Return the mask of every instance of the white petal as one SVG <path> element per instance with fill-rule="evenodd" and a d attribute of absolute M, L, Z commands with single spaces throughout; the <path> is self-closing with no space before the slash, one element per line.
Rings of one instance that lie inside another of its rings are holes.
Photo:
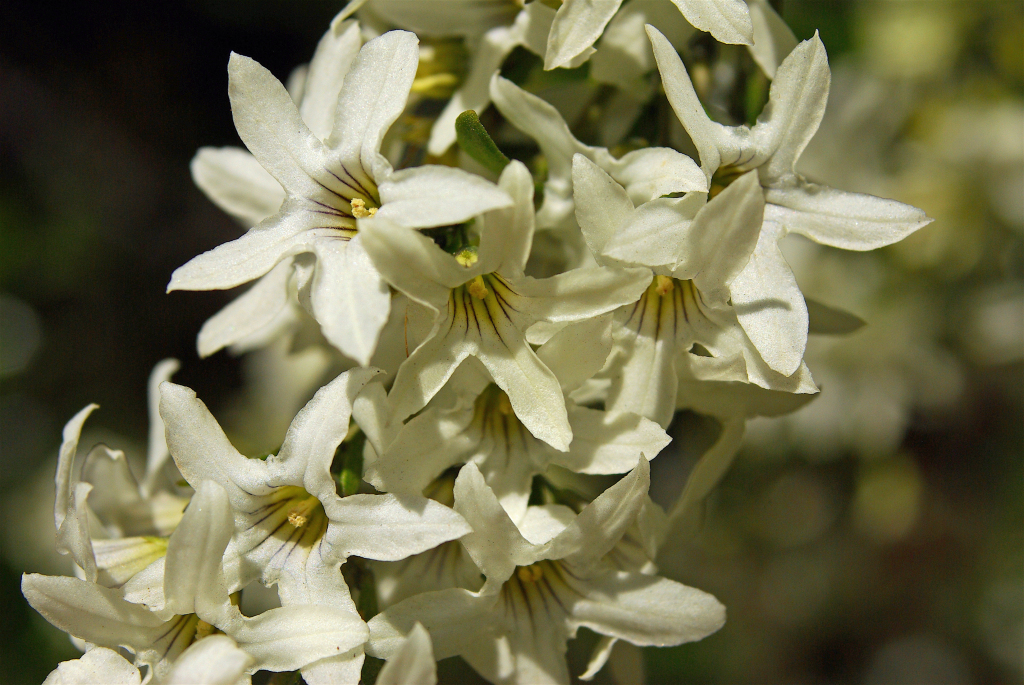
<path fill-rule="evenodd" d="M 131 535 L 141 531 L 148 532 L 153 523 L 146 514 L 148 503 L 140 496 L 139 487 L 123 452 L 109 449 L 104 445 L 96 445 L 89 453 L 82 466 L 81 480 L 93 485 L 93 491 L 89 496 L 89 505 L 92 510 L 109 529 L 119 529 L 120 535 Z"/>
<path fill-rule="evenodd" d="M 227 588 L 223 586 L 222 557 L 234 530 L 233 515 L 224 489 L 212 481 L 204 480 L 199 485 L 178 527 L 170 537 L 167 550 L 164 579 L 165 609 L 171 613 L 181 615 L 196 613 L 213 624 L 228 601 Z"/>
<path fill-rule="evenodd" d="M 722 126 L 710 120 L 696 94 L 685 67 L 675 49 L 662 33 L 652 26 L 648 25 L 647 30 L 669 102 L 698 150 L 702 168 L 709 180 L 721 163 L 721 155 L 719 151 L 719 143 L 724 134 Z"/>
<path fill-rule="evenodd" d="M 600 474 L 624 473 L 636 467 L 641 454 L 651 460 L 672 440 L 657 423 L 635 414 L 614 414 L 569 404 L 569 424 L 573 427 L 574 439 L 567 454 L 556 456 L 551 462 L 579 473 Z"/>
<path fill-rule="evenodd" d="M 687 240 L 679 246 L 680 261 L 675 264 L 672 275 L 680 280 L 691 279 L 702 293 L 714 296 L 730 284 L 745 266 L 758 240 L 763 222 L 765 202 L 756 172 L 751 171 L 736 180 L 698 212 L 686 236 Z"/>
<path fill-rule="evenodd" d="M 479 263 L 485 268 L 504 273 L 521 273 L 525 267 L 530 254 L 535 230 L 534 193 L 534 180 L 524 163 L 514 160 L 505 167 L 498 181 L 498 186 L 513 199 L 514 204 L 505 209 L 491 212 L 483 217 L 483 227 L 479 249 Z"/>
<path fill-rule="evenodd" d="M 653 276 L 650 270 L 645 268 L 625 268 L 583 267 L 544 279 L 523 278 L 512 281 L 512 287 L 520 294 L 530 299 L 531 315 L 538 319 L 555 322 L 581 320 L 609 312 L 622 305 L 636 302 L 650 283 Z"/>
<path fill-rule="evenodd" d="M 346 78 L 338 102 L 334 127 L 328 142 L 338 160 L 358 160 L 364 172 L 374 178 L 385 162 L 379 152 L 380 144 L 387 130 L 403 111 L 418 65 L 418 40 L 414 34 L 403 31 L 390 31 L 366 43 L 358 53 Z"/>
<path fill-rule="evenodd" d="M 264 169 L 252 154 L 240 148 L 232 147 L 215 148 L 203 147 L 197 152 L 190 165 L 193 180 L 203 193 L 221 209 L 248 227 L 255 225 L 278 211 L 286 196 L 284 189 L 274 177 Z"/>
<path fill-rule="evenodd" d="M 295 417 L 288 429 L 279 453 L 266 459 L 270 475 L 270 485 L 301 485 L 309 493 L 321 499 L 337 493 L 330 469 L 335 453 L 348 431 L 354 399 L 379 370 L 360 368 L 343 373 L 319 390 Z"/>
<path fill-rule="evenodd" d="M 24 574 L 22 580 L 22 592 L 30 604 L 51 623 L 60 629 L 88 642 L 107 647 L 128 646 L 138 650 L 153 644 L 163 630 L 164 621 L 144 607 L 126 602 L 119 591 L 102 587 L 77 578 L 44 576 L 35 574 Z"/>
<path fill-rule="evenodd" d="M 653 268 L 675 264 L 682 255 L 688 255 L 695 242 L 693 220 L 694 213 L 703 203 L 704 195 L 695 193 L 682 198 L 659 198 L 641 205 L 632 215 L 629 221 L 618 230 L 604 245 L 604 255 L 625 264 L 641 265 Z"/>
<path fill-rule="evenodd" d="M 225 632 L 236 640 L 245 651 L 254 657 L 259 668 L 274 671 L 286 671 L 298 669 L 316 661 L 348 651 L 364 643 L 368 635 L 365 623 L 354 613 L 346 609 L 315 605 L 294 605 L 269 610 L 251 618 L 246 618 L 238 614 L 233 624 L 225 626 Z"/>
<path fill-rule="evenodd" d="M 710 594 L 664 578 L 636 573 L 616 572 L 579 582 L 580 589 L 587 594 L 571 607 L 571 621 L 574 625 L 587 627 L 599 633 L 624 639 L 638 645 L 668 646 L 699 640 L 721 628 L 725 621 L 725 608 Z"/>
<path fill-rule="evenodd" d="M 607 243 L 619 228 L 628 224 L 633 215 L 634 205 L 623 188 L 606 172 L 595 163 L 582 154 L 576 154 L 573 158 L 572 175 L 576 217 L 588 246 L 595 257 L 602 255 Z"/>
<path fill-rule="evenodd" d="M 224 488 L 233 503 L 243 509 L 252 497 L 267 494 L 271 489 L 266 484 L 266 464 L 258 459 L 248 459 L 237 452 L 205 405 L 191 389 L 168 382 L 161 384 L 160 413 L 166 425 L 169 448 L 181 473 L 192 484 L 197 485 L 204 480 L 212 480 Z"/>
<path fill-rule="evenodd" d="M 467 341 L 461 331 L 446 333 L 454 323 L 450 316 L 439 320 L 431 334 L 400 366 L 388 397 L 393 421 L 402 421 L 425 406 L 444 385 L 462 362 L 477 350 Z"/>
<path fill-rule="evenodd" d="M 55 670 L 44 680 L 43 685 L 140 685 L 141 675 L 138 669 L 115 651 L 101 647 L 95 647 L 87 652 L 79 659 L 61 662 Z"/>
<path fill-rule="evenodd" d="M 300 116 L 317 138 L 325 140 L 331 132 L 335 117 L 335 113 L 344 80 L 362 44 L 359 23 L 353 21 L 344 23 L 334 23 L 322 37 L 310 62 L 299 107 Z"/>
<path fill-rule="evenodd" d="M 435 685 L 437 681 L 436 668 L 430 636 L 422 624 L 416 623 L 406 638 L 405 642 L 395 655 L 391 657 L 379 673 L 376 681 L 377 685 Z"/>
<path fill-rule="evenodd" d="M 640 314 L 645 324 L 637 331 L 630 329 L 620 329 L 621 339 L 619 343 L 621 350 L 612 354 L 619 354 L 620 364 L 611 383 L 605 409 L 618 413 L 632 413 L 644 416 L 667 428 L 675 412 L 677 386 L 676 359 L 682 350 L 677 349 L 674 333 L 661 324 L 661 302 L 654 303 L 649 296 L 638 305 L 644 308 Z"/>
<path fill-rule="evenodd" d="M 241 237 L 199 255 L 174 271 L 167 287 L 168 292 L 175 290 L 207 290 L 232 288 L 264 275 L 280 262 L 290 256 L 309 249 L 307 243 L 311 238 L 305 234 L 308 228 L 312 228 L 315 215 L 305 211 L 300 201 L 288 200 L 282 206 L 280 212 L 254 227 Z"/>
<path fill-rule="evenodd" d="M 55 478 L 56 491 L 54 515 L 56 527 L 58 530 L 71 509 L 71 499 L 74 482 L 72 477 L 74 461 L 83 424 L 90 414 L 97 409 L 99 405 L 90 404 L 78 412 L 63 428 L 62 441 L 59 452 L 58 465 Z"/>
<path fill-rule="evenodd" d="M 451 289 L 473 278 L 478 271 L 460 266 L 453 257 L 442 250 L 427 237 L 412 229 L 381 219 L 360 220 L 360 235 L 363 246 L 375 266 L 389 283 L 412 299 L 441 311 L 447 304 Z"/>
<path fill-rule="evenodd" d="M 871 250 L 897 242 L 932 221 L 922 210 L 896 201 L 859 193 L 846 192 L 811 183 L 802 182 L 794 187 L 772 188 L 766 190 L 766 217 L 792 231 L 806 236 L 819 243 L 849 250 Z"/>
<path fill-rule="evenodd" d="M 484 212 L 512 205 L 512 198 L 490 181 L 460 169 L 434 165 L 427 165 L 394 172 L 379 188 L 382 205 L 378 213 L 380 217 L 402 225 L 417 228 L 427 228 L 461 223 Z"/>
<path fill-rule="evenodd" d="M 486 328 L 480 338 L 477 356 L 500 388 L 505 391 L 516 415 L 526 428 L 536 437 L 560 451 L 567 450 L 572 437 L 566 414 L 564 396 L 557 378 L 540 360 L 519 331 L 507 321 L 492 317 L 495 327 L 489 332 Z"/>
<path fill-rule="evenodd" d="M 503 508 L 475 464 L 469 463 L 461 468 L 455 484 L 455 507 L 472 526 L 472 532 L 462 538 L 461 543 L 488 580 L 488 586 L 498 587 L 511 576 L 517 566 L 529 565 L 538 559 L 538 548 L 525 539 Z"/>
<path fill-rule="evenodd" d="M 731 283 L 730 290 L 737 317 L 742 328 L 770 368 L 785 376 L 790 376 L 797 371 L 803 358 L 807 338 L 808 322 L 806 305 L 796 280 L 777 243 L 780 229 L 777 224 L 765 221 L 758 242 L 747 264 Z"/>
<path fill-rule="evenodd" d="M 169 358 L 158 362 L 154 367 L 148 379 L 147 386 L 147 403 L 149 426 L 146 471 L 143 487 L 146 493 L 152 493 L 163 466 L 170 456 L 166 440 L 166 433 L 164 424 L 159 412 L 160 392 L 160 385 L 165 381 L 169 381 L 173 375 L 180 367 L 178 360 Z"/>
<path fill-rule="evenodd" d="M 825 49 L 816 31 L 814 37 L 799 44 L 779 66 L 770 89 L 769 101 L 752 134 L 756 137 L 762 130 L 769 141 L 764 144 L 774 152 L 766 165 L 759 170 L 763 185 L 772 185 L 772 180 L 792 176 L 796 162 L 817 130 L 826 107 L 831 77 Z"/>
<path fill-rule="evenodd" d="M 416 496 L 387 494 L 383 495 L 355 495 L 325 503 L 325 510 L 333 525 L 328 530 L 327 539 L 347 556 L 355 556 L 384 561 L 396 561 L 432 548 L 444 542 L 458 538 L 470 532 L 470 527 L 458 513 L 435 501 Z"/>
<path fill-rule="evenodd" d="M 671 0 L 694 27 L 710 33 L 720 42 L 730 44 L 749 44 L 753 42 L 753 33 L 751 21 L 746 3 L 741 0 Z"/>
<path fill-rule="evenodd" d="M 422 494 L 424 488 L 447 468 L 463 460 L 476 443 L 466 431 L 473 418 L 473 411 L 442 411 L 431 406 L 409 421 L 400 431 L 383 455 L 366 468 L 365 479 L 381 491 L 415 494 Z"/>
<path fill-rule="evenodd" d="M 272 323 L 291 301 L 289 286 L 293 271 L 292 260 L 286 260 L 279 263 L 269 272 L 257 280 L 252 286 L 203 324 L 197 339 L 197 346 L 200 357 L 207 357 L 248 337 Z"/>
<path fill-rule="evenodd" d="M 555 334 L 536 351 L 538 357 L 555 375 L 564 391 L 568 392 L 576 388 L 602 368 L 611 352 L 612 346 L 611 327 L 613 322 L 611 315 L 603 315 L 567 325 Z"/>
<path fill-rule="evenodd" d="M 566 0 L 557 11 L 548 39 L 544 69 L 549 70 L 567 65 L 575 58 L 592 46 L 600 36 L 605 27 L 622 3 L 622 0 Z"/>
<path fill-rule="evenodd" d="M 303 122 L 294 103 L 284 87 L 269 71 L 250 58 L 232 53 L 229 63 L 229 93 L 235 125 L 242 140 L 260 163 L 290 194 L 309 197 L 319 193 L 321 189 L 314 180 L 313 175 L 323 168 L 327 149 Z"/>
<path fill-rule="evenodd" d="M 304 682 L 308 685 L 359 685 L 364 659 L 363 647 L 359 646 L 339 656 L 335 656 L 322 659 L 302 667 L 301 675 Z"/>
<path fill-rule="evenodd" d="M 404 645 L 406 636 L 416 623 L 421 623 L 430 632 L 435 659 L 442 659 L 459 654 L 467 645 L 477 641 L 486 641 L 492 636 L 496 627 L 489 613 L 498 596 L 481 596 L 463 589 L 450 589 L 419 594 L 402 601 L 374 617 L 369 623 L 370 637 L 367 646 L 367 654 L 390 660 Z"/>
<path fill-rule="evenodd" d="M 311 287 L 311 307 L 325 337 L 347 356 L 364 366 L 369 364 L 390 311 L 390 291 L 364 249 L 361 235 L 348 242 L 336 241 L 318 243 L 316 247 L 317 265 Z"/>
<path fill-rule="evenodd" d="M 167 685 L 194 685 L 201 683 L 205 685 L 235 685 L 254 662 L 253 657 L 238 647 L 233 640 L 225 635 L 210 635 L 192 645 L 181 654 L 171 672 L 163 682 Z"/>
<path fill-rule="evenodd" d="M 753 31 L 753 44 L 749 49 L 755 61 L 770 79 L 774 78 L 779 65 L 792 50 L 797 46 L 798 42 L 791 29 L 766 0 L 747 0 Z"/>
<path fill-rule="evenodd" d="M 637 466 L 628 474 L 588 504 L 565 530 L 552 540 L 544 558 L 561 559 L 577 568 L 585 571 L 594 565 L 617 544 L 629 527 L 633 525 L 645 501 L 650 483 L 649 461 L 640 454 Z"/>
<path fill-rule="evenodd" d="M 701 169 L 690 157 L 669 148 L 653 147 L 629 152 L 618 160 L 610 159 L 604 160 L 598 157 L 598 162 L 607 169 L 617 181 L 623 185 L 632 201 L 637 205 L 671 193 L 689 192 L 693 191 L 704 192 L 708 191 L 708 181 Z"/>

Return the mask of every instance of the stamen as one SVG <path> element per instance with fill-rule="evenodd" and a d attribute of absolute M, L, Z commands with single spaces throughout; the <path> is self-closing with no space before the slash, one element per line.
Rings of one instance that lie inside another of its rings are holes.
<path fill-rule="evenodd" d="M 671 278 L 661 275 L 656 275 L 655 280 L 655 290 L 659 296 L 663 296 L 672 290 L 674 286 Z"/>
<path fill-rule="evenodd" d="M 516 574 L 520 581 L 526 583 L 538 582 L 543 576 L 543 569 L 538 565 L 534 564 L 526 567 L 517 567 Z"/>
<path fill-rule="evenodd" d="M 477 263 L 478 257 L 477 248 L 473 247 L 465 247 L 454 255 L 457 262 L 464 267 L 469 267 Z"/>
<path fill-rule="evenodd" d="M 292 511 L 288 516 L 288 523 L 295 527 L 299 528 L 305 525 L 308 521 L 308 517 L 299 511 Z"/>
<path fill-rule="evenodd" d="M 488 296 L 489 292 L 487 289 L 482 276 L 477 276 L 467 284 L 467 289 L 473 297 L 482 300 Z"/>
<path fill-rule="evenodd" d="M 351 200 L 352 213 L 355 218 L 368 218 L 374 216 L 378 209 L 374 207 L 367 208 L 364 199 L 356 198 Z"/>

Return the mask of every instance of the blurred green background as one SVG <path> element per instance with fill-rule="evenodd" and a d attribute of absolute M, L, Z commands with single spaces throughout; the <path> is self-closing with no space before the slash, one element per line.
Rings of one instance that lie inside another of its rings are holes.
<path fill-rule="evenodd" d="M 794 240 L 784 249 L 807 296 L 854 311 L 869 325 L 847 338 L 811 340 L 807 359 L 824 392 L 802 412 L 781 420 L 755 420 L 741 458 L 709 502 L 704 527 L 695 540 L 671 540 L 659 560 L 665 574 L 715 594 L 730 610 L 726 628 L 701 643 L 645 653 L 651 683 L 1021 683 L 1024 635 L 1024 9 L 1019 1 L 783 1 L 782 14 L 801 40 L 820 30 L 834 74 L 827 118 L 800 167 L 810 177 L 840 188 L 897 198 L 923 208 L 937 221 L 900 245 L 870 255 L 842 253 Z M 154 363 L 172 355 L 184 363 L 176 378 L 237 424 L 245 370 L 226 353 L 201 362 L 193 349 L 196 331 L 232 294 L 163 292 L 172 270 L 196 254 L 237 236 L 240 230 L 193 187 L 187 165 L 198 146 L 237 144 L 227 100 L 225 67 L 230 50 L 253 56 L 281 78 L 308 57 L 340 3 L 222 0 L 157 3 L 103 2 L 74 7 L 17 1 L 0 7 L 0 336 L 0 599 L 0 672 L 4 683 L 40 683 L 58 661 L 78 656 L 68 640 L 27 607 L 18 589 L 21 572 L 69 573 L 70 563 L 53 552 L 52 477 L 62 424 L 89 401 L 101 404 L 82 443 L 101 441 L 142 455 L 147 426 L 144 384 Z M 673 425 L 674 455 L 654 461 L 657 499 L 676 493 L 707 431 L 703 418 L 684 415 Z"/>

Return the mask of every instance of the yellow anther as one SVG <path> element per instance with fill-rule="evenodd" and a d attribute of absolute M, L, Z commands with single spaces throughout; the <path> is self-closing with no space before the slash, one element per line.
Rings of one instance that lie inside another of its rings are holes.
<path fill-rule="evenodd" d="M 539 565 L 531 565 L 524 567 L 518 567 L 516 571 L 517 576 L 521 582 L 530 583 L 539 581 L 543 576 L 543 571 Z"/>
<path fill-rule="evenodd" d="M 482 276 L 477 276 L 467 284 L 467 289 L 473 297 L 482 300 L 488 296 L 489 292 L 487 289 Z"/>
<path fill-rule="evenodd" d="M 288 516 L 288 523 L 297 528 L 304 526 L 308 520 L 307 516 L 299 511 L 292 511 Z"/>
<path fill-rule="evenodd" d="M 662 297 L 672 290 L 674 286 L 673 281 L 671 278 L 661 275 L 655 275 L 655 291 Z"/>
<path fill-rule="evenodd" d="M 512 415 L 514 411 L 508 396 L 502 391 L 498 399 L 497 408 L 500 413 L 507 416 Z"/>
<path fill-rule="evenodd" d="M 194 640 L 197 641 L 206 637 L 214 633 L 216 629 L 214 626 L 200 619 L 197 624 Z"/>
<path fill-rule="evenodd" d="M 467 247 L 462 249 L 457 253 L 454 256 L 457 262 L 464 267 L 469 267 L 478 262 L 478 256 L 476 248 L 472 247 Z"/>
<path fill-rule="evenodd" d="M 365 201 L 359 198 L 356 198 L 351 200 L 352 213 L 355 218 L 366 218 L 374 216 L 378 209 L 374 207 L 367 208 Z"/>

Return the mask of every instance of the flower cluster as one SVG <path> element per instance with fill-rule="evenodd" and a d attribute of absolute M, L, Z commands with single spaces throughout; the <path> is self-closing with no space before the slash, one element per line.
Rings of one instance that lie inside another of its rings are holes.
<path fill-rule="evenodd" d="M 844 250 L 868 250 L 896 242 L 929 221 L 920 210 L 896 202 L 815 185 L 794 169 L 823 115 L 831 73 L 818 35 L 799 44 L 764 0 L 441 2 L 356 0 L 335 19 L 306 66 L 284 85 L 253 59 L 233 54 L 228 65 L 231 112 L 245 148 L 200 149 L 191 167 L 198 186 L 219 206 L 250 228 L 242 237 L 199 255 L 173 273 L 168 290 L 208 290 L 254 284 L 201 328 L 199 354 L 256 349 L 277 340 L 334 349 L 340 372 L 297 413 L 275 454 L 240 455 L 196 393 L 170 381 L 176 362 L 158 365 L 150 381 L 152 432 L 146 474 L 139 485 L 122 453 L 98 445 L 75 467 L 80 433 L 93 404 L 66 425 L 57 474 L 57 547 L 76 563 L 78 577 L 25 576 L 22 589 L 30 604 L 87 650 L 83 658 L 62 664 L 47 682 L 141 682 L 168 683 L 245 683 L 255 671 L 299 671 L 308 684 L 434 682 L 434 660 L 459 655 L 492 683 L 568 683 L 567 642 L 583 626 L 602 635 L 584 678 L 605 665 L 617 643 L 663 647 L 702 639 L 722 627 L 726 610 L 712 595 L 658 575 L 654 562 L 665 536 L 692 529 L 703 499 L 723 475 L 741 442 L 746 418 L 792 412 L 819 391 L 803 358 L 808 332 L 846 330 L 860 323 L 851 315 L 805 299 L 777 244 L 789 231 Z M 713 415 L 723 428 L 667 513 L 648 497 L 651 461 L 671 442 L 666 430 L 679 409 Z M 700 40 L 750 46 L 732 54 L 764 87 L 764 109 L 751 126 L 719 114 L 706 64 L 683 64 L 690 44 Z M 275 587 L 280 606 L 240 609 L 248 587 Z M 511 70 L 506 58 L 519 46 L 540 56 L 535 66 Z M 636 135 L 659 106 L 664 122 L 655 140 Z M 570 76 L 541 98 L 538 85 L 555 68 Z M 366 655 L 388 661 L 375 675 Z M 588 93 L 585 113 L 573 104 Z"/>

